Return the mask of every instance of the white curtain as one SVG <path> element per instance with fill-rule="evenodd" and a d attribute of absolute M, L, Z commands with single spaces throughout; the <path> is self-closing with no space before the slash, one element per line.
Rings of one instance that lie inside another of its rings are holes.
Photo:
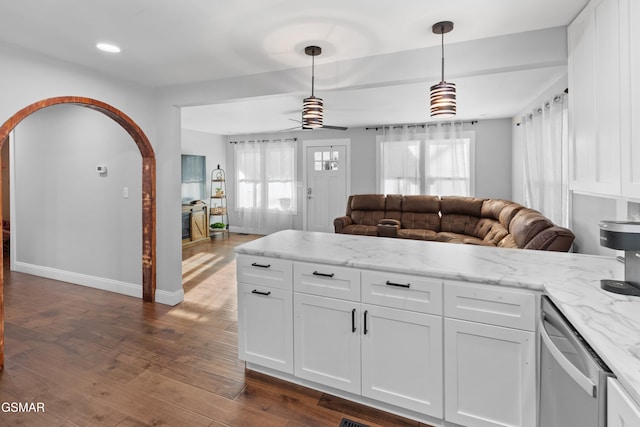
<path fill-rule="evenodd" d="M 380 174 L 379 178 L 380 192 L 384 194 L 420 194 L 421 173 L 420 156 L 421 142 L 417 135 L 417 126 L 413 125 L 383 127 L 382 136 L 379 137 L 379 144 Z"/>
<path fill-rule="evenodd" d="M 291 139 L 284 140 L 256 140 L 242 141 L 234 143 L 235 177 L 236 184 L 234 217 L 231 225 L 233 229 L 243 232 L 259 234 L 268 234 L 281 230 L 293 228 L 293 216 L 296 212 L 297 208 L 295 177 L 296 177 L 295 164 L 296 157 L 295 140 Z"/>
<path fill-rule="evenodd" d="M 471 165 L 471 142 L 464 135 L 462 122 L 456 123 L 446 123 L 426 126 L 426 160 L 427 164 L 426 171 L 426 194 L 472 196 Z"/>
<path fill-rule="evenodd" d="M 568 143 L 567 104 L 565 94 L 559 94 L 521 119 L 521 125 L 524 159 L 524 174 L 525 204 L 529 207 L 538 210 L 558 225 L 568 226 L 568 162 L 566 152 Z"/>
<path fill-rule="evenodd" d="M 463 132 L 463 123 L 441 123 L 437 124 L 390 126 L 384 128 L 382 135 L 378 137 L 379 147 L 379 191 L 385 194 L 408 194 L 453 195 L 469 196 L 473 194 L 473 183 L 472 174 L 473 154 L 472 150 L 473 140 L 472 132 Z"/>

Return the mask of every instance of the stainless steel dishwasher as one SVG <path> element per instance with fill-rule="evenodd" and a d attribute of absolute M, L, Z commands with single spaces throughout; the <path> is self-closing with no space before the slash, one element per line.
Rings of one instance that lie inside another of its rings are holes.
<path fill-rule="evenodd" d="M 606 427 L 606 385 L 607 377 L 612 376 L 611 372 L 554 305 L 548 297 L 543 296 L 540 324 L 540 378 L 539 427 Z"/>

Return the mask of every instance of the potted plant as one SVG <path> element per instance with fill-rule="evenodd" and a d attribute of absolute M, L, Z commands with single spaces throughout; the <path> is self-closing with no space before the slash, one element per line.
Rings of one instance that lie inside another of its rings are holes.
<path fill-rule="evenodd" d="M 215 190 L 216 190 L 215 195 L 215 197 L 222 197 L 224 196 L 224 192 L 221 187 L 216 187 Z"/>

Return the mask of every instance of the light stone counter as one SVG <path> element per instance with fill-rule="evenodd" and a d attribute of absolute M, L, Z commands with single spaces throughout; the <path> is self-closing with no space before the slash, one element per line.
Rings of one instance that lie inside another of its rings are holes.
<path fill-rule="evenodd" d="M 523 288 L 546 292 L 573 325 L 608 365 L 631 396 L 640 404 L 640 297 L 627 297 L 600 290 L 600 279 L 623 279 L 625 267 L 612 257 L 608 257 L 552 252 L 496 248 L 444 243 L 285 230 L 236 247 L 236 253 L 287 259 L 292 261 L 313 262 L 371 270 L 377 270 Z"/>

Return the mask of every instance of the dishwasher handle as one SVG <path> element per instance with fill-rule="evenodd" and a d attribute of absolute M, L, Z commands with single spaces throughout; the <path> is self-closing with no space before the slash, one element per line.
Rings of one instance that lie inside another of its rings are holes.
<path fill-rule="evenodd" d="M 553 342 L 548 333 L 544 325 L 544 321 L 540 321 L 539 327 L 541 339 L 551 355 L 560 366 L 573 380 L 579 386 L 592 397 L 596 397 L 597 391 L 597 386 L 590 378 L 586 376 L 568 360 Z"/>

